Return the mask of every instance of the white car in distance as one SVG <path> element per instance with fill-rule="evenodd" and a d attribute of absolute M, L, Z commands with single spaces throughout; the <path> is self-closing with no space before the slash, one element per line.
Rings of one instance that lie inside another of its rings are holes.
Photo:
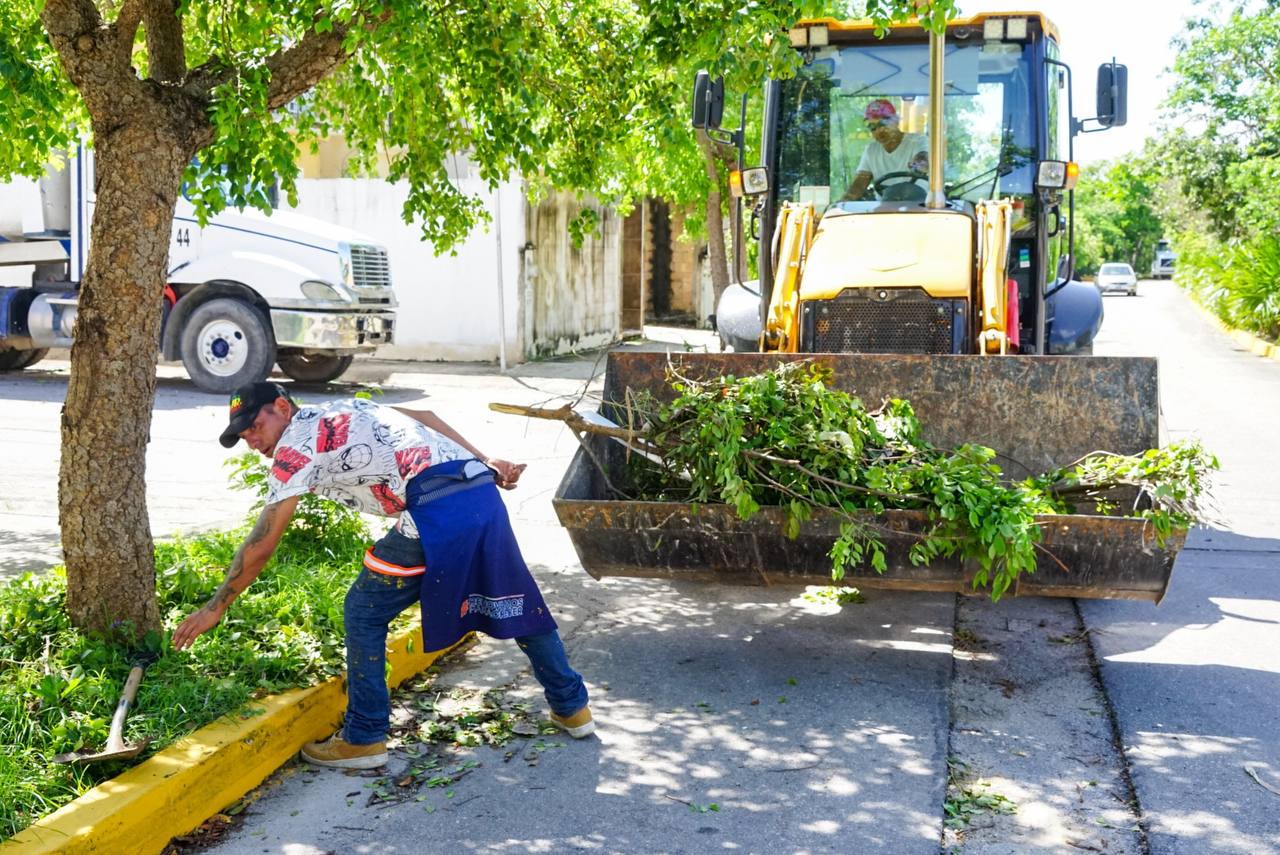
<path fill-rule="evenodd" d="M 1095 280 L 1095 284 L 1101 293 L 1106 293 L 1114 291 L 1123 292 L 1135 297 L 1137 293 L 1137 277 L 1132 267 L 1126 263 L 1106 263 L 1101 266 Z"/>

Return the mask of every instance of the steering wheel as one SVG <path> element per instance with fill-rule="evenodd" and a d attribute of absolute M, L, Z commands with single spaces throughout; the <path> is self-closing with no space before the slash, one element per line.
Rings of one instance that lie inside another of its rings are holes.
<path fill-rule="evenodd" d="M 911 170 L 888 172 L 874 180 L 872 188 L 882 201 L 923 201 L 927 195 L 927 191 L 915 182 L 918 180 L 928 178 L 927 174 Z M 889 184 L 892 180 L 906 178 L 912 180 Z"/>

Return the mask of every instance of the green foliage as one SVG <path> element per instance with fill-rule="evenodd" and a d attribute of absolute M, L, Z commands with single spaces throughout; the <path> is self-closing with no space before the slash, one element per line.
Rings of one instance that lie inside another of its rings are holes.
<path fill-rule="evenodd" d="M 202 219 L 229 206 L 268 208 L 267 191 L 278 176 L 286 196 L 294 202 L 298 148 L 340 132 L 355 152 L 351 168 L 409 182 L 404 214 L 442 249 L 456 242 L 486 216 L 479 198 L 463 194 L 450 176 L 450 165 L 464 151 L 491 186 L 513 171 L 528 176 L 535 191 L 568 187 L 625 205 L 634 198 L 655 194 L 679 205 L 707 197 L 708 179 L 688 119 L 688 94 L 693 72 L 703 68 L 726 76 L 735 91 L 754 91 L 767 74 L 788 75 L 798 60 L 781 33 L 802 17 L 864 13 L 885 24 L 915 11 L 913 0 L 872 0 L 868 4 L 810 0 L 774 0 L 742 6 L 699 0 L 587 0 L 569 5 L 516 0 L 425 6 L 405 0 L 297 0 L 275 4 L 181 3 L 178 11 L 187 68 L 182 80 L 202 103 L 212 131 L 183 180 Z M 82 99 L 65 75 L 40 20 L 41 2 L 0 0 L 0 113 L 8 132 L 0 142 L 0 173 L 40 174 L 55 150 L 70 148 L 91 130 Z M 285 106 L 272 95 L 273 71 L 291 46 L 339 31 L 348 60 Z M 923 23 L 940 27 L 955 11 L 954 0 L 938 0 L 923 9 Z M 135 41 L 133 64 L 144 79 L 150 72 L 143 27 Z M 106 23 L 112 23 L 111 4 L 103 4 Z"/>
<path fill-rule="evenodd" d="M 1280 233 L 1273 231 L 1220 243 L 1205 235 L 1185 234 L 1179 241 L 1179 281 L 1191 290 L 1201 302 L 1231 327 L 1247 330 L 1272 341 L 1280 342 Z"/>
<path fill-rule="evenodd" d="M 163 655 L 148 668 L 127 724 L 126 740 L 151 738 L 146 757 L 208 722 L 243 709 L 250 699 L 291 688 L 312 685 L 343 672 L 345 662 L 342 613 L 344 597 L 369 537 L 358 514 L 319 499 L 300 502 L 298 515 L 272 561 L 253 585 L 237 599 L 218 626 L 201 637 L 190 651 L 175 654 L 160 637 L 149 638 L 149 648 Z M 0 588 L 0 788 L 0 840 L 126 768 L 123 762 L 78 766 L 51 763 L 56 753 L 101 746 L 131 662 L 129 652 L 114 639 L 88 636 L 72 627 L 64 611 L 66 576 L 59 569 L 40 576 L 28 574 Z M 170 630 L 214 593 L 248 527 L 176 541 L 156 546 L 157 588 L 166 630 Z M 266 469 L 247 455 L 237 459 L 236 481 L 250 489 L 264 489 Z"/>
<path fill-rule="evenodd" d="M 0 135 L 0 175 L 18 174 L 36 178 L 43 174 L 50 160 L 50 152 L 74 146 L 79 132 L 89 124 L 82 103 L 67 79 L 38 19 L 41 0 L 7 0 L 0 3 L 0 112 L 6 132 Z"/>
<path fill-rule="evenodd" d="M 977 778 L 976 774 L 968 765 L 953 757 L 947 757 L 948 779 L 944 804 L 944 824 L 947 828 L 958 831 L 967 828 L 976 816 L 986 813 L 1011 814 L 1017 813 L 1017 805 L 1005 796 L 990 789 L 990 784 Z"/>
<path fill-rule="evenodd" d="M 1273 151 L 1280 140 L 1280 81 L 1274 72 L 1280 65 L 1280 5 L 1269 3 L 1262 5 L 1241 4 L 1230 10 L 1224 21 L 1205 16 L 1190 19 L 1177 45 L 1179 49 L 1173 68 L 1175 83 L 1168 102 L 1170 109 L 1204 127 L 1204 136 L 1209 139 L 1234 139 L 1247 151 L 1267 148 Z"/>
<path fill-rule="evenodd" d="M 1151 268 L 1156 243 L 1164 233 L 1164 226 L 1155 206 L 1155 186 L 1157 179 L 1151 162 L 1144 158 L 1128 158 L 1115 162 L 1097 162 L 1084 167 L 1076 192 L 1076 273 L 1094 274 L 1103 263 L 1119 261 L 1128 262 L 1140 275 Z"/>
<path fill-rule="evenodd" d="M 1218 461 L 1194 443 L 1178 444 L 1131 458 L 1098 453 L 1038 478 L 1010 484 L 994 461 L 992 449 L 967 444 L 946 452 L 924 441 L 921 426 L 908 401 L 891 400 L 872 412 L 858 399 L 828 386 L 829 370 L 804 361 L 781 364 L 771 371 L 742 378 L 723 377 L 709 383 L 673 376 L 676 398 L 668 405 L 641 398 L 629 423 L 644 425 L 644 443 L 660 460 L 631 456 L 630 481 L 641 497 L 666 501 L 719 502 L 733 506 L 744 520 L 768 504 L 783 509 L 785 535 L 794 539 L 817 508 L 840 516 L 840 533 L 831 547 L 832 578 L 838 582 L 850 566 L 869 566 L 884 573 L 887 553 L 876 516 L 891 508 L 924 511 L 929 527 L 911 547 L 909 557 L 917 565 L 956 554 L 975 562 L 974 588 L 986 587 L 997 600 L 1021 573 L 1034 571 L 1040 534 L 1037 514 L 1067 512 L 1072 501 L 1104 501 L 1124 489 L 1141 497 L 1130 513 L 1149 520 L 1157 540 L 1202 518 L 1199 500 Z"/>
<path fill-rule="evenodd" d="M 1210 512 L 1202 502 L 1209 489 L 1209 473 L 1219 469 L 1219 461 L 1196 441 L 1178 443 L 1132 456 L 1095 452 L 1070 465 L 1028 480 L 1025 484 L 1047 496 L 1053 512 L 1074 513 L 1079 502 L 1092 502 L 1099 513 L 1120 513 L 1150 520 L 1158 543 L 1162 543 L 1173 531 L 1210 518 Z M 1121 500 L 1129 501 L 1129 507 L 1120 507 Z"/>
<path fill-rule="evenodd" d="M 1237 4 L 1220 21 L 1207 16 L 1192 18 L 1180 40 L 1178 57 L 1173 69 L 1175 83 L 1167 106 L 1182 128 L 1167 133 L 1153 151 L 1172 186 L 1161 194 L 1163 215 L 1174 225 L 1178 253 L 1177 278 L 1226 323 L 1280 341 L 1280 203 L 1274 191 L 1280 172 L 1280 81 L 1274 71 L 1280 64 L 1280 5 Z"/>

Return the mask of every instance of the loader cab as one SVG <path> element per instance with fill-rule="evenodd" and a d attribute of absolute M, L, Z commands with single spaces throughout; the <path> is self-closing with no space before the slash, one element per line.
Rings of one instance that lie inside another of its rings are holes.
<path fill-rule="evenodd" d="M 974 204 L 991 199 L 1012 199 L 1009 275 L 1018 294 L 1018 351 L 1026 354 L 1086 350 L 1101 323 L 1101 311 L 1071 300 L 1071 318 L 1054 318 L 1053 298 L 1072 278 L 1068 255 L 1068 195 L 1037 186 L 1038 165 L 1045 161 L 1068 161 L 1073 127 L 1069 70 L 1059 59 L 1056 31 L 1042 16 L 980 16 L 951 22 L 945 40 L 943 176 L 947 213 L 973 220 Z M 767 305 L 774 276 L 775 228 L 783 202 L 812 203 L 820 219 L 817 229 L 835 229 L 843 218 L 896 215 L 900 225 L 851 229 L 844 243 L 862 242 L 856 253 L 871 257 L 870 267 L 892 267 L 894 259 L 875 260 L 880 237 L 928 227 L 930 219 L 901 216 L 922 210 L 923 174 L 873 175 L 864 192 L 851 194 L 860 171 L 878 160 L 867 153 L 883 146 L 867 118 L 891 110 L 907 147 L 913 151 L 929 138 L 930 57 L 928 35 L 917 26 L 902 26 L 877 39 L 871 23 L 823 20 L 792 29 L 791 38 L 803 61 L 794 78 L 766 82 L 761 155 L 769 176 L 769 191 L 757 199 L 761 301 Z M 973 284 L 952 282 L 945 288 L 922 283 L 918 297 L 950 298 Z M 953 349 L 933 352 L 972 352 L 972 337 L 952 329 Z M 811 340 L 800 349 L 828 349 Z M 931 347 L 940 347 L 947 336 L 937 335 Z M 966 306 L 971 330 L 974 307 Z M 1123 113 L 1122 80 L 1119 107 Z"/>
<path fill-rule="evenodd" d="M 812 201 L 830 216 L 873 210 L 878 201 L 924 201 L 923 170 L 908 170 L 910 159 L 928 148 L 928 47 L 925 42 L 832 45 L 816 50 L 794 78 L 777 83 L 778 99 L 776 188 L 778 201 Z M 1032 78 L 1028 46 L 1001 42 L 984 42 L 980 39 L 949 42 L 946 52 L 947 83 L 944 175 L 949 199 L 959 202 L 1013 195 L 1027 198 L 1032 192 L 1032 157 L 1035 147 L 1030 108 Z M 871 176 L 865 192 L 853 200 L 847 192 L 863 171 Z M 904 185 L 918 193 L 900 192 Z M 892 153 L 885 148 L 896 141 Z"/>

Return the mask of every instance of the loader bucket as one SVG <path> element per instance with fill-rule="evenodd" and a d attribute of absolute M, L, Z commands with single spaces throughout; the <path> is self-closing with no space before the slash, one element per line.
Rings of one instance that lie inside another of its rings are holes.
<path fill-rule="evenodd" d="M 674 396 L 666 380 L 668 363 L 688 378 L 739 377 L 769 370 L 781 361 L 809 359 L 832 369 L 831 385 L 861 398 L 870 407 L 891 396 L 911 401 L 931 442 L 943 448 L 974 441 L 994 448 L 1002 469 L 1012 478 L 1043 472 L 1100 449 L 1130 455 L 1158 445 L 1158 390 L 1156 360 L 1144 358 L 1013 356 L 998 357 L 847 354 L 713 354 L 611 353 L 606 372 L 603 414 L 616 420 L 619 414 L 611 403 L 625 400 L 627 390 L 644 390 L 665 401 Z M 729 506 L 622 500 L 610 493 L 608 473 L 622 471 L 626 450 L 605 437 L 588 437 L 591 454 L 579 449 L 552 502 L 562 525 L 567 529 L 584 568 L 592 577 L 619 576 L 679 579 L 737 585 L 831 584 L 828 550 L 839 532 L 839 517 L 818 508 L 794 541 L 784 537 L 782 509 L 765 508 L 745 522 Z M 1043 549 L 1035 574 L 1023 574 L 1006 595 L 1161 600 L 1186 532 L 1177 532 L 1158 547 L 1149 526 L 1140 519 L 1081 514 L 1044 517 Z M 928 521 L 919 511 L 888 511 L 877 522 L 895 533 L 885 537 L 888 567 L 882 575 L 868 566 L 849 569 L 845 583 L 866 588 L 972 593 L 973 564 L 955 556 L 919 568 L 908 561 L 908 550 Z"/>

